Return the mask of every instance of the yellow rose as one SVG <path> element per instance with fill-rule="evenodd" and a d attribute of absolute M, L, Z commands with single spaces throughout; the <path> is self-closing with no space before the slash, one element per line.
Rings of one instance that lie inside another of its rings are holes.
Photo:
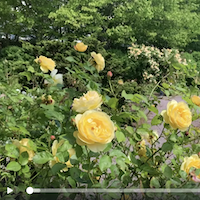
<path fill-rule="evenodd" d="M 51 160 L 49 163 L 50 168 L 52 168 L 55 164 L 60 162 L 58 158 L 57 156 L 56 158 L 57 149 L 64 144 L 64 140 L 62 140 L 58 143 L 57 139 L 56 141 L 55 139 L 52 145 L 52 155 L 54 156 L 54 160 Z M 70 162 L 70 161 L 69 159 L 66 163 L 65 161 L 66 167 L 61 170 L 62 171 L 68 171 L 68 168 L 74 167 L 73 166 Z M 75 156 L 75 150 L 72 148 L 68 150 L 69 156 L 70 159 L 74 154 Z"/>
<path fill-rule="evenodd" d="M 31 161 L 35 154 L 31 147 L 29 142 L 31 141 L 30 139 L 26 138 L 25 138 L 21 140 L 20 141 L 16 140 L 13 141 L 13 144 L 17 146 L 19 150 L 20 154 L 26 151 L 27 151 L 27 152 L 29 156 L 29 161 Z"/>
<path fill-rule="evenodd" d="M 200 175 L 196 176 L 195 176 L 194 172 L 191 172 L 190 171 L 191 166 L 192 167 L 196 169 L 200 169 L 200 159 L 198 155 L 196 154 L 193 155 L 189 157 L 184 158 L 184 161 L 181 166 L 181 170 L 185 171 L 188 175 L 189 173 L 195 177 L 195 179 L 198 179 L 196 180 L 200 179 Z M 193 178 L 192 180 L 194 180 L 196 182 Z"/>
<path fill-rule="evenodd" d="M 97 69 L 98 72 L 103 70 L 105 67 L 105 61 L 103 57 L 100 53 L 96 54 L 95 52 L 91 52 L 92 59 L 89 60 L 93 66 Z"/>
<path fill-rule="evenodd" d="M 200 97 L 195 95 L 191 96 L 191 99 L 194 104 L 198 106 L 200 106 Z"/>
<path fill-rule="evenodd" d="M 47 105 L 52 105 L 56 102 L 51 98 L 53 97 L 51 95 L 48 95 L 46 99 L 45 95 L 46 96 L 44 93 L 41 98 L 42 102 L 43 103 Z"/>
<path fill-rule="evenodd" d="M 105 148 L 107 143 L 111 142 L 114 137 L 115 128 L 114 124 L 106 113 L 94 110 L 91 110 L 87 111 L 83 114 L 78 114 L 75 118 L 76 125 L 78 129 L 79 130 L 74 132 L 74 136 L 76 139 L 77 144 L 82 145 L 87 145 L 87 146 L 91 151 L 96 152 L 103 151 Z"/>
<path fill-rule="evenodd" d="M 74 46 L 74 48 L 75 50 L 81 52 L 85 52 L 86 51 L 88 46 L 81 42 L 80 42 L 78 43 Z"/>
<path fill-rule="evenodd" d="M 88 91 L 87 93 L 83 95 L 80 99 L 75 98 L 73 102 L 73 107 L 71 108 L 77 112 L 82 113 L 88 110 L 93 110 L 99 108 L 103 102 L 102 99 L 101 95 L 100 95 L 95 91 Z"/>
<path fill-rule="evenodd" d="M 51 59 L 44 56 L 39 56 L 39 58 L 37 58 L 34 60 L 35 62 L 40 64 L 40 69 L 45 73 L 47 73 L 49 70 L 52 71 L 54 70 L 56 65 L 54 61 Z"/>
<path fill-rule="evenodd" d="M 163 116 L 165 123 L 170 124 L 170 125 L 173 129 L 177 129 L 177 128 L 182 131 L 186 131 L 191 124 L 192 122 L 192 114 L 189 108 L 186 103 L 182 102 L 177 103 L 177 101 L 173 100 L 167 104 L 167 110 L 163 110 L 161 113 L 162 117 Z"/>
<path fill-rule="evenodd" d="M 145 140 L 141 140 L 143 141 L 138 142 L 136 146 L 136 150 L 138 151 L 138 155 L 141 157 L 146 157 L 146 144 Z"/>
<path fill-rule="evenodd" d="M 147 141 L 151 144 L 152 144 L 159 138 L 158 134 L 156 130 L 153 130 L 149 135 L 147 139 Z"/>
<path fill-rule="evenodd" d="M 118 79 L 118 84 L 123 85 L 124 83 L 122 79 L 120 79 L 119 81 Z"/>

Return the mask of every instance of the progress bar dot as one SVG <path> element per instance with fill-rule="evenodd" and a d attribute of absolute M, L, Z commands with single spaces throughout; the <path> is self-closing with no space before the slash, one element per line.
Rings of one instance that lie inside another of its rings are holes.
<path fill-rule="evenodd" d="M 28 187 L 26 190 L 27 195 L 28 194 L 32 194 L 33 192 L 33 188 L 32 187 Z"/>

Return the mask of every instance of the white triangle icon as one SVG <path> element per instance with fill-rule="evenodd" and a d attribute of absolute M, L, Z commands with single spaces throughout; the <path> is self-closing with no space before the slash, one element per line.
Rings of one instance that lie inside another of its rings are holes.
<path fill-rule="evenodd" d="M 7 188 L 7 194 L 11 193 L 12 191 L 13 193 L 13 189 L 12 189 L 8 187 Z"/>

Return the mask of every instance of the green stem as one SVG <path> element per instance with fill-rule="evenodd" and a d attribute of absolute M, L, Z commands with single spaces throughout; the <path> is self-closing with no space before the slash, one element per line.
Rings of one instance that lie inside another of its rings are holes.
<path fill-rule="evenodd" d="M 163 133 L 164 127 L 163 128 L 160 135 L 156 141 L 152 144 L 152 148 L 154 144 L 161 138 Z"/>
<path fill-rule="evenodd" d="M 41 172 L 43 169 L 41 169 L 35 176 L 30 179 L 30 182 L 32 182 L 32 180 L 36 178 Z"/>
<path fill-rule="evenodd" d="M 87 148 L 86 146 L 86 150 L 88 158 L 88 174 L 90 179 L 93 185 L 94 183 L 94 182 L 91 176 L 90 171 L 91 170 L 90 167 L 90 160 L 89 153 Z"/>
<path fill-rule="evenodd" d="M 116 98 L 116 96 L 113 90 L 112 85 L 110 79 L 108 80 L 111 91 L 115 98 Z"/>
<path fill-rule="evenodd" d="M 155 89 L 156 89 L 163 79 L 167 77 L 170 73 L 169 73 L 163 77 L 155 86 L 151 92 L 149 97 L 149 101 L 151 97 Z"/>

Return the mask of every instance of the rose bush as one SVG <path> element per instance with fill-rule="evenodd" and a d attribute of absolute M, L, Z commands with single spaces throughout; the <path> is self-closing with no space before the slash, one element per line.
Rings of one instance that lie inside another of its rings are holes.
<path fill-rule="evenodd" d="M 27 200 L 36 198 L 46 200 L 50 198 L 57 199 L 67 198 L 96 199 L 122 199 L 126 196 L 120 193 L 119 188 L 130 189 L 137 188 L 146 189 L 171 189 L 199 188 L 199 154 L 200 150 L 199 141 L 200 128 L 192 122 L 199 119 L 199 107 L 191 100 L 191 95 L 199 96 L 199 89 L 194 84 L 190 88 L 186 87 L 185 76 L 174 84 L 170 84 L 174 77 L 184 73 L 191 75 L 191 83 L 198 83 L 193 66 L 187 65 L 183 67 L 170 65 L 170 72 L 166 75 L 160 76 L 160 80 L 151 88 L 147 83 L 143 85 L 135 84 L 137 80 L 129 80 L 116 76 L 116 72 L 112 70 L 113 74 L 112 79 L 107 76 L 107 69 L 101 73 L 91 65 L 88 54 L 76 52 L 73 48 L 74 54 L 67 57 L 58 56 L 56 60 L 56 68 L 47 74 L 32 60 L 33 66 L 18 74 L 12 74 L 12 70 L 8 76 L 6 71 L 0 85 L 1 138 L 0 145 L 0 187 L 8 186 L 16 190 L 8 198 Z M 35 188 L 60 188 L 75 189 L 79 192 L 83 189 L 93 188 L 98 189 L 116 189 L 116 193 L 103 192 L 94 194 L 82 193 L 53 194 L 49 197 L 38 194 L 27 195 L 25 191 L 28 186 Z M 183 198 L 183 194 L 164 194 L 143 192 L 143 199 L 156 198 L 172 199 Z M 155 91 L 159 88 L 166 94 L 165 100 L 169 101 L 166 110 L 162 112 L 157 107 L 160 103 L 160 98 Z M 178 102 L 169 100 L 171 94 L 182 96 L 183 102 Z M 16 77 L 27 79 L 30 85 L 23 85 Z M 196 199 L 195 194 L 187 193 L 184 198 Z M 100 57 L 100 69 L 105 68 L 105 60 Z M 7 199 L 6 191 L 0 192 L 0 196 L 3 200 Z M 128 197 L 138 199 L 136 194 L 130 193 Z M 56 77 L 58 70 L 62 72 L 62 76 Z M 133 92 L 132 87 L 137 88 L 140 93 Z M 62 79 L 62 82 L 56 82 L 55 78 Z M 160 131 L 156 132 L 157 126 L 161 127 Z M 44 80 L 48 80 L 48 85 L 44 84 Z M 153 118 L 149 119 L 149 114 L 153 114 Z"/>

